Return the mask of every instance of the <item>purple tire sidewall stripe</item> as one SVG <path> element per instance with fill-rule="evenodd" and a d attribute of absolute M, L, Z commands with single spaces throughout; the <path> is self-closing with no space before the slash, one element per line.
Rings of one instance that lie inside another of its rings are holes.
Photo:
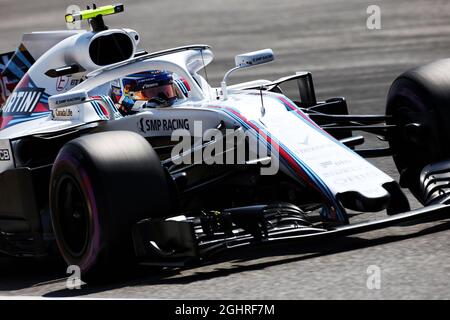
<path fill-rule="evenodd" d="M 87 251 L 78 265 L 81 271 L 85 271 L 92 267 L 100 250 L 100 227 L 98 209 L 91 181 L 86 171 L 77 159 L 67 154 L 61 154 L 55 162 L 63 163 L 65 162 L 76 169 L 81 178 L 82 188 L 85 197 L 87 197 L 90 216 L 89 244 L 88 245 Z"/>

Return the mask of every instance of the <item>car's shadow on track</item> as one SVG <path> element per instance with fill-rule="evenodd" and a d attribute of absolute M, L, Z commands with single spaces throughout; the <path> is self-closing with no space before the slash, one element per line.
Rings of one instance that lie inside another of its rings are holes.
<path fill-rule="evenodd" d="M 18 258 L 0 255 L 0 294 L 1 296 L 3 291 L 13 291 L 31 287 L 41 283 L 53 282 L 66 277 L 65 270 L 65 264 L 63 260 L 55 257 L 42 259 L 26 258 Z"/>
<path fill-rule="evenodd" d="M 310 241 L 305 245 L 274 245 L 255 248 L 248 250 L 242 249 L 220 255 L 214 259 L 208 268 L 203 267 L 198 270 L 193 269 L 165 270 L 155 271 L 146 267 L 137 268 L 132 274 L 112 284 L 99 286 L 85 285 L 78 290 L 61 289 L 44 294 L 44 297 L 71 297 L 88 295 L 126 287 L 153 285 L 179 285 L 202 281 L 248 271 L 258 270 L 288 263 L 296 262 L 322 256 L 362 249 L 412 238 L 443 231 L 450 229 L 450 221 L 444 221 L 430 227 L 400 235 L 389 235 L 378 237 L 374 239 L 364 239 L 360 237 L 354 237 L 342 238 L 337 241 L 322 241 L 318 243 Z M 219 264 L 232 261 L 224 267 Z M 270 260 L 264 259 L 270 257 Z"/>

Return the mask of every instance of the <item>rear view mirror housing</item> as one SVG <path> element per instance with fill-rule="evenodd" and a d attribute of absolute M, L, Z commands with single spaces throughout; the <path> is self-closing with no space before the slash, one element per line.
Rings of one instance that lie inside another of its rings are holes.
<path fill-rule="evenodd" d="M 223 100 L 227 100 L 227 79 L 230 74 L 235 71 L 241 69 L 255 66 L 267 63 L 272 61 L 275 59 L 274 54 L 272 49 L 264 49 L 260 50 L 246 53 L 235 56 L 235 67 L 227 72 L 224 77 L 221 83 L 222 94 L 223 96 Z"/>
<path fill-rule="evenodd" d="M 235 64 L 237 68 L 242 68 L 254 66 L 270 62 L 274 60 L 274 54 L 272 50 L 273 49 L 265 49 L 257 51 L 241 54 L 236 56 L 235 59 Z"/>

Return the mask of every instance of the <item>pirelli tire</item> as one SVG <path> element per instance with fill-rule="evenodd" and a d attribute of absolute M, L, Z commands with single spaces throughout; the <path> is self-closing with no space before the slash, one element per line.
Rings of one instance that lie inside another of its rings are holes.
<path fill-rule="evenodd" d="M 109 277 L 117 275 L 135 262 L 132 234 L 132 226 L 141 219 L 167 216 L 172 212 L 171 191 L 167 175 L 160 163 L 160 159 L 148 142 L 136 133 L 124 131 L 114 131 L 83 136 L 65 144 L 58 154 L 53 166 L 50 181 L 50 201 L 52 221 L 59 251 L 68 265 L 75 265 L 80 268 L 82 280 L 89 283 L 110 281 Z"/>
<path fill-rule="evenodd" d="M 386 114 L 393 117 L 387 122 L 396 126 L 389 137 L 390 146 L 394 152 L 393 158 L 401 177 L 401 185 L 409 188 L 416 198 L 424 204 L 425 199 L 420 180 L 420 173 L 426 165 L 450 158 L 450 59 L 444 59 L 421 66 L 408 71 L 399 76 L 392 84 L 387 99 Z"/>

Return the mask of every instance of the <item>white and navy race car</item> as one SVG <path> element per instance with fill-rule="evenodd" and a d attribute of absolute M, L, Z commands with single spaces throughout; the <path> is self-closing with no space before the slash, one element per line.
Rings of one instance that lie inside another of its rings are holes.
<path fill-rule="evenodd" d="M 161 265 L 184 265 L 202 261 L 218 251 L 248 245 L 348 235 L 418 219 L 437 219 L 449 214 L 450 150 L 450 60 L 442 60 L 408 71 L 396 79 L 389 92 L 385 115 L 349 115 L 344 97 L 317 102 L 311 74 L 305 71 L 273 81 L 263 79 L 229 86 L 226 81 L 233 71 L 267 63 L 275 59 L 271 49 L 236 55 L 236 67 L 226 73 L 220 86 L 212 87 L 200 73 L 214 58 L 208 45 L 194 45 L 149 53 L 139 48 L 139 35 L 135 30 L 105 27 L 103 16 L 123 11 L 122 4 L 90 9 L 65 16 L 67 22 L 88 19 L 92 29 L 29 33 L 24 35 L 18 50 L 2 55 L 0 111 L 0 252 L 16 256 L 43 256 L 52 252 L 53 244 L 68 264 L 80 266 L 84 281 L 104 279 L 110 272 L 139 261 Z M 111 83 L 120 83 L 120 79 L 151 70 L 170 73 L 177 99 L 169 106 L 144 105 L 125 115 L 111 95 Z M 400 183 L 368 162 L 365 158 L 393 156 L 400 173 Z M 350 216 L 383 210 L 389 215 L 384 219 L 350 225 Z M 365 138 L 354 135 L 355 131 L 375 134 L 387 146 L 374 148 L 361 148 Z M 402 188 L 408 188 L 424 207 L 412 211 Z M 296 93 L 282 88 L 288 84 L 295 85 Z"/>

